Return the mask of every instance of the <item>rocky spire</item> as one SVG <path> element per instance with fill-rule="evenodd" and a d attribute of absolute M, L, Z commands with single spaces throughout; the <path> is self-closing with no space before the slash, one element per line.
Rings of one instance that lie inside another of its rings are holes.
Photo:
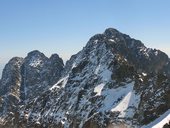
<path fill-rule="evenodd" d="M 19 90 L 21 82 L 21 67 L 23 63 L 23 58 L 17 57 L 15 57 L 11 59 L 6 65 L 3 71 L 0 85 L 0 95 L 3 95 L 10 92 L 16 94 L 18 97 L 19 95 L 18 93 L 20 92 L 16 92 Z"/>

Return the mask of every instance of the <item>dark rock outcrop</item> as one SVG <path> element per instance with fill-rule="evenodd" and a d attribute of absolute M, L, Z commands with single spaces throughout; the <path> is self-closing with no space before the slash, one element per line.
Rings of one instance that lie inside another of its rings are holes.
<path fill-rule="evenodd" d="M 61 76 L 61 73 L 63 69 L 64 63 L 63 65 L 63 60 L 56 54 L 53 55 L 49 58 L 48 58 L 42 53 L 38 51 L 33 51 L 28 54 L 28 55 L 24 60 L 21 70 L 22 70 L 22 83 L 21 88 L 22 94 L 22 98 L 25 100 L 29 98 L 33 98 L 40 95 L 42 92 L 46 90 L 51 86 L 58 81 Z"/>

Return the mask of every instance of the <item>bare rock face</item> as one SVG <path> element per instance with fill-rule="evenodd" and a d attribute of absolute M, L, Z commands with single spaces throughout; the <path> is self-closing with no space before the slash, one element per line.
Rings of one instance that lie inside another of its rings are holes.
<path fill-rule="evenodd" d="M 21 88 L 22 92 L 22 99 L 27 100 L 28 98 L 30 99 L 35 98 L 35 97 L 40 95 L 41 93 L 49 88 L 49 86 L 53 85 L 56 81 L 57 82 L 61 75 L 61 71 L 63 70 L 63 66 L 64 66 L 62 59 L 56 54 L 53 55 L 49 58 L 48 58 L 42 53 L 38 51 L 33 51 L 28 54 L 28 55 L 24 60 L 24 62 L 21 69 L 22 71 L 22 84 Z"/>
<path fill-rule="evenodd" d="M 3 71 L 1 82 L 0 85 L 1 83 L 0 90 L 0 95 L 5 95 L 7 93 L 12 93 L 16 95 L 17 97 L 19 96 L 18 91 L 20 87 L 21 81 L 21 74 L 20 76 L 21 72 L 21 66 L 23 62 L 23 58 L 15 57 L 11 59 L 5 67 Z"/>
<path fill-rule="evenodd" d="M 129 36 L 120 32 L 114 28 L 109 28 L 102 34 L 98 34 L 92 37 L 81 51 L 71 57 L 64 67 L 61 59 L 55 54 L 48 58 L 38 51 L 31 52 L 22 62 L 20 69 L 21 83 L 19 91 L 20 91 L 20 103 L 16 102 L 17 108 L 13 116 L 13 122 L 10 121 L 11 116 L 7 116 L 3 118 L 6 122 L 1 126 L 9 128 L 11 127 L 22 128 L 30 127 L 28 128 L 113 128 L 117 127 L 122 128 L 136 128 L 140 127 L 145 128 L 151 122 L 160 117 L 164 114 L 169 112 L 170 106 L 170 63 L 168 56 L 164 53 L 158 50 L 145 47 L 141 41 L 133 39 Z M 168 122 L 167 124 L 163 127 L 168 127 Z"/>
<path fill-rule="evenodd" d="M 9 114 L 11 112 L 15 111 L 17 109 L 17 106 L 16 106 L 18 103 L 19 102 L 19 97 L 20 97 L 20 86 L 21 86 L 21 80 L 22 78 L 21 78 L 21 66 L 23 62 L 23 58 L 15 57 L 11 59 L 5 67 L 3 71 L 2 78 L 0 82 L 0 95 L 1 97 L 0 97 L 1 99 L 0 99 L 0 112 L 3 116 L 7 116 L 5 115 L 7 112 Z M 4 115 L 2 114 L 5 113 Z"/>

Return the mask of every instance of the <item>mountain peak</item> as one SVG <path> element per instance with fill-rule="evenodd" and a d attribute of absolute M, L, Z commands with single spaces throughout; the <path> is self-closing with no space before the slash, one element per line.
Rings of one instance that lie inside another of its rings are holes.
<path fill-rule="evenodd" d="M 34 50 L 30 52 L 26 55 L 29 57 L 36 56 L 41 56 L 45 57 L 45 55 L 41 52 L 37 50 Z"/>
<path fill-rule="evenodd" d="M 59 60 L 63 61 L 59 56 L 58 54 L 52 54 L 49 59 L 52 60 Z"/>
<path fill-rule="evenodd" d="M 107 28 L 104 33 L 104 35 L 108 36 L 106 37 L 111 37 L 115 35 L 120 34 L 120 33 L 117 29 L 111 28 Z"/>
<path fill-rule="evenodd" d="M 15 64 L 13 63 L 18 62 L 23 61 L 23 58 L 22 57 L 12 57 L 14 58 L 10 59 L 8 63 L 10 63 Z"/>
<path fill-rule="evenodd" d="M 108 28 L 104 31 L 105 32 L 101 34 L 97 34 L 91 37 L 89 41 L 94 42 L 106 40 L 106 39 L 114 37 L 120 34 L 121 33 L 117 30 L 113 28 Z"/>

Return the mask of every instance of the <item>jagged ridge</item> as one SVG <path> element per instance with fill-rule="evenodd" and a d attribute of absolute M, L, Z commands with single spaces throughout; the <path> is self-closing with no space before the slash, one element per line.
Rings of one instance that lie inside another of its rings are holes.
<path fill-rule="evenodd" d="M 21 67 L 21 72 L 28 71 L 28 74 L 22 75 L 21 86 L 26 85 L 29 87 L 26 92 L 21 90 L 24 96 L 23 100 L 26 104 L 18 106 L 17 112 L 12 114 L 15 119 L 13 123 L 7 120 L 6 127 L 39 127 L 78 128 L 76 127 L 90 128 L 121 127 L 140 127 L 145 124 L 149 123 L 167 111 L 170 107 L 170 85 L 169 75 L 170 71 L 169 57 L 164 53 L 155 49 L 146 48 L 142 42 L 131 38 L 127 35 L 122 33 L 115 29 L 109 28 L 102 34 L 98 34 L 92 37 L 82 51 L 72 56 L 70 60 L 66 64 L 63 69 L 58 67 L 63 66 L 61 59 L 56 59 L 56 63 L 51 65 L 50 60 L 46 65 L 46 59 L 49 60 L 37 51 L 30 53 L 25 59 Z M 52 73 L 44 72 L 44 68 L 52 71 Z M 60 77 L 60 73 L 54 73 L 59 68 L 62 76 Z M 47 86 L 55 83 L 54 86 Z M 34 58 L 44 58 L 39 60 Z M 26 75 L 28 80 L 24 80 Z M 49 81 L 45 85 L 44 81 Z M 50 69 L 46 68 L 49 64 Z M 53 80 L 54 76 L 58 79 Z M 59 58 L 55 54 L 54 57 Z M 40 60 L 44 60 L 42 64 Z M 42 86 L 37 86 L 36 84 L 40 85 Z"/>

